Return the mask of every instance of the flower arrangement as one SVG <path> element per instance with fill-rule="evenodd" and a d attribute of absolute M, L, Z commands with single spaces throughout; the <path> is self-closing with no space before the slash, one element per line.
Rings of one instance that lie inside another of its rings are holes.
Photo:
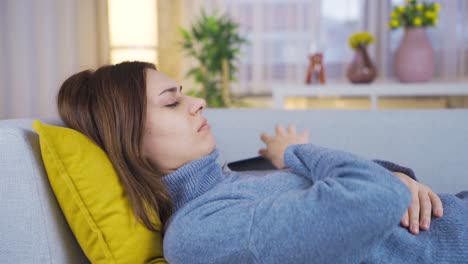
<path fill-rule="evenodd" d="M 374 37 L 371 33 L 363 31 L 365 32 L 358 32 L 354 34 L 349 37 L 349 44 L 351 48 L 355 51 L 352 62 L 348 67 L 347 74 L 347 78 L 353 83 L 370 83 L 376 78 L 377 74 L 377 70 L 372 61 L 367 51 L 367 46 L 375 41 Z"/>
<path fill-rule="evenodd" d="M 349 37 L 349 44 L 351 48 L 355 50 L 363 46 L 366 46 L 374 42 L 375 40 L 374 36 L 371 33 L 367 32 L 357 32 Z"/>
<path fill-rule="evenodd" d="M 440 4 L 436 3 L 427 3 L 425 2 L 419 3 L 415 0 L 407 0 L 405 5 L 399 6 L 395 6 L 393 10 L 390 15 L 391 17 L 388 25 L 391 30 L 396 29 L 400 27 L 424 27 L 433 26 L 437 25 L 438 19 L 438 12 L 440 9 Z"/>

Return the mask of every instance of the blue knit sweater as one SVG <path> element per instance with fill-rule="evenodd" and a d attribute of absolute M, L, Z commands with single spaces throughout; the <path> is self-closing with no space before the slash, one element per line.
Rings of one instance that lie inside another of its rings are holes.
<path fill-rule="evenodd" d="M 223 171 L 216 161 L 218 155 L 217 151 L 200 159 L 189 163 L 163 178 L 175 203 L 175 211 L 168 224 L 164 239 L 164 254 L 169 263 L 263 263 L 267 264 L 282 263 L 468 263 L 468 201 L 452 195 L 441 195 L 444 205 L 444 217 L 432 220 L 430 231 L 423 231 L 418 235 L 411 234 L 406 228 L 400 227 L 399 223 L 411 200 L 410 193 L 405 185 L 387 169 L 377 163 L 359 158 L 351 154 L 307 144 L 289 146 L 284 153 L 285 163 L 289 169 L 276 171 L 239 173 Z"/>

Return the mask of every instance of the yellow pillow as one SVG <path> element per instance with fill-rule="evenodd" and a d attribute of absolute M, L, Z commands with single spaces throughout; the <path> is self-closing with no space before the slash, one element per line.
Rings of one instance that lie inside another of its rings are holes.
<path fill-rule="evenodd" d="M 135 218 L 126 195 L 115 171 L 105 152 L 84 135 L 69 128 L 47 125 L 35 119 L 33 127 L 39 135 L 42 156 L 51 186 L 70 227 L 84 252 L 92 263 L 166 263 L 162 256 L 162 236 L 160 232 L 152 232 L 146 228 Z"/>

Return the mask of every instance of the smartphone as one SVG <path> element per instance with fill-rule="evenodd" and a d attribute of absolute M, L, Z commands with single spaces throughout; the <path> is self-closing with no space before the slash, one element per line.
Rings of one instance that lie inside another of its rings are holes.
<path fill-rule="evenodd" d="M 271 163 L 271 161 L 261 156 L 256 156 L 258 157 L 254 157 L 246 159 L 236 161 L 228 163 L 227 165 L 230 170 L 235 171 L 243 171 L 264 170 L 274 170 L 278 169 Z"/>

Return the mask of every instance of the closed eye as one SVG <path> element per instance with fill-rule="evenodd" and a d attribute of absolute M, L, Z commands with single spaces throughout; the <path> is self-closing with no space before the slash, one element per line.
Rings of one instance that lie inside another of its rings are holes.
<path fill-rule="evenodd" d="M 179 102 L 174 102 L 174 103 L 167 105 L 166 106 L 166 107 L 173 108 L 174 108 L 179 105 Z"/>

